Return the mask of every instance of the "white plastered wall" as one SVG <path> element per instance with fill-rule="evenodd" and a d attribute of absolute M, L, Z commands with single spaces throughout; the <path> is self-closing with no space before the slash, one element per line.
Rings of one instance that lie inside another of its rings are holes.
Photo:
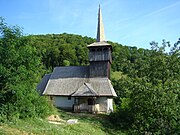
<path fill-rule="evenodd" d="M 99 104 L 99 111 L 102 112 L 107 112 L 107 98 L 105 97 L 97 97 L 96 102 L 96 104 Z"/>
<path fill-rule="evenodd" d="M 53 97 L 54 103 L 54 104 L 56 107 L 65 108 L 73 108 L 74 101 L 74 97 L 71 97 L 71 99 L 68 99 L 68 97 L 56 96 Z"/>
<path fill-rule="evenodd" d="M 112 98 L 108 98 L 107 101 L 107 106 L 108 104 L 107 111 L 108 112 L 113 112 L 113 99 Z"/>
<path fill-rule="evenodd" d="M 102 112 L 112 112 L 113 110 L 113 99 L 112 98 L 104 97 L 98 97 L 96 100 L 96 104 L 100 104 L 98 105 L 99 107 L 99 111 Z"/>
<path fill-rule="evenodd" d="M 98 104 L 98 111 L 101 112 L 112 112 L 113 110 L 113 100 L 112 98 L 104 97 L 97 97 L 96 100 L 96 104 Z M 69 97 L 58 96 L 54 96 L 53 99 L 54 105 L 57 107 L 71 109 L 73 109 L 74 99 L 74 97 L 71 97 L 70 101 L 68 98 Z M 84 109 L 87 109 L 87 107 L 83 106 L 81 106 L 82 111 L 84 107 Z M 86 104 L 87 106 L 87 103 Z"/>

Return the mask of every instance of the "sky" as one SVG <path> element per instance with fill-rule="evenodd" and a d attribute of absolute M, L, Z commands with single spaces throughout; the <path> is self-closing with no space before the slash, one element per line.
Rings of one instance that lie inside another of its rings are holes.
<path fill-rule="evenodd" d="M 0 16 L 4 18 L 6 22 L 10 25 L 17 25 L 23 28 L 23 33 L 28 35 L 29 34 L 58 34 L 63 33 L 76 34 L 89 37 L 96 38 L 97 28 L 98 6 L 101 5 L 102 14 L 105 31 L 105 36 L 107 41 L 117 42 L 118 43 L 129 46 L 135 46 L 141 48 L 150 49 L 149 43 L 152 41 L 160 42 L 158 43 L 161 44 L 163 39 L 165 39 L 173 44 L 180 38 L 180 0 L 0 0 Z"/>

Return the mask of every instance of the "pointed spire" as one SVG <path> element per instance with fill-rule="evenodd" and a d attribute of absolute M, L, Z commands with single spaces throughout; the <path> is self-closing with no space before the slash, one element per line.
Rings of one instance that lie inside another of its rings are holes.
<path fill-rule="evenodd" d="M 99 3 L 98 17 L 98 22 L 97 33 L 97 37 L 96 41 L 98 42 L 105 41 L 104 27 L 102 19 L 102 15 L 100 5 Z"/>

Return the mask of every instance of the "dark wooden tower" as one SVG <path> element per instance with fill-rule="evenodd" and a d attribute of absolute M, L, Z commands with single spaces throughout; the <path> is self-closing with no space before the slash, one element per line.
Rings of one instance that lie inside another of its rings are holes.
<path fill-rule="evenodd" d="M 97 36 L 96 42 L 89 45 L 88 44 L 89 53 L 90 71 L 90 77 L 106 77 L 110 78 L 110 69 L 112 61 L 112 57 L 111 54 L 112 50 L 112 46 L 105 41 L 104 28 L 103 24 L 101 10 L 99 5 L 98 18 Z"/>

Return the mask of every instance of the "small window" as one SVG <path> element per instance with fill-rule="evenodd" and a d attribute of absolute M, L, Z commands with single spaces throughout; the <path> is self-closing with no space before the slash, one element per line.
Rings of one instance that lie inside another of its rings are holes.
<path fill-rule="evenodd" d="M 68 100 L 71 100 L 71 96 L 68 96 Z"/>

